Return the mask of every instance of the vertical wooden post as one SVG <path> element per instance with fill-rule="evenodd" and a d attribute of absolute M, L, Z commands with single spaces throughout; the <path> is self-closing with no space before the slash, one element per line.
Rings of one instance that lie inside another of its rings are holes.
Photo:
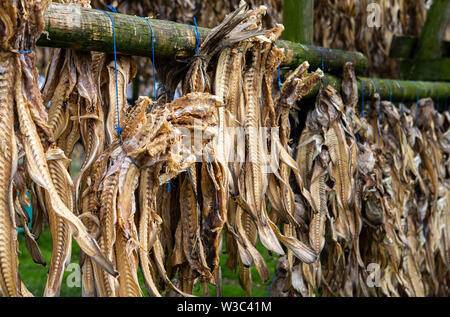
<path fill-rule="evenodd" d="M 283 7 L 283 23 L 285 27 L 285 31 L 283 33 L 283 39 L 303 44 L 313 44 L 314 26 L 314 0 L 284 0 Z"/>
<path fill-rule="evenodd" d="M 421 64 L 426 61 L 434 60 L 437 68 L 429 71 L 434 71 L 438 74 L 441 70 L 439 68 L 441 63 L 436 63 L 442 57 L 443 49 L 443 38 L 450 16 L 450 0 L 434 0 L 431 7 L 428 12 L 426 21 L 423 28 L 420 36 L 416 53 L 414 57 L 414 61 L 411 67 L 409 74 L 409 79 L 420 79 L 423 72 L 423 68 Z"/>

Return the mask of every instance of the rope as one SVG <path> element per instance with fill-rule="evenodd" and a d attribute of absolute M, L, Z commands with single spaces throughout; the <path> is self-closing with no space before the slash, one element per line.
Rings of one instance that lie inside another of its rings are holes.
<path fill-rule="evenodd" d="M 111 21 L 113 30 L 113 37 L 114 53 L 115 73 L 116 96 L 117 110 L 117 123 L 116 130 L 118 134 L 119 138 L 120 138 L 122 130 L 122 128 L 120 125 L 120 119 L 119 98 L 118 80 L 117 63 L 117 58 L 116 43 L 115 28 L 115 24 L 113 19 L 111 15 L 106 11 L 100 9 L 96 9 L 107 14 Z M 117 11 L 114 7 L 110 6 L 107 7 L 112 11 L 116 13 L 117 13 Z"/>
<path fill-rule="evenodd" d="M 141 168 L 139 166 L 131 156 L 128 156 L 133 164 L 139 169 Z"/>
<path fill-rule="evenodd" d="M 117 125 L 116 129 L 119 139 L 121 136 L 122 128 L 120 125 L 120 119 L 119 98 L 118 80 L 117 61 L 117 51 L 116 46 L 115 25 L 114 20 L 113 20 L 111 15 L 106 11 L 100 9 L 96 9 L 107 14 L 111 21 L 113 29 L 113 36 L 114 52 L 115 74 L 116 97 L 117 115 Z M 139 169 L 140 169 L 139 165 L 137 164 L 131 156 L 128 156 L 134 165 Z M 110 5 L 106 6 L 113 12 L 118 13 L 115 7 L 114 7 Z"/>
<path fill-rule="evenodd" d="M 115 7 L 111 6 L 113 5 L 109 5 L 106 7 L 112 11 L 112 12 L 117 13 L 118 13 L 118 12 Z"/>
<path fill-rule="evenodd" d="M 29 50 L 21 52 L 21 54 L 28 54 L 34 52 L 32 50 Z"/>
<path fill-rule="evenodd" d="M 199 55 L 200 57 L 199 51 L 200 41 L 200 37 L 198 28 L 197 24 L 196 19 L 197 18 L 193 17 L 195 27 L 196 35 L 196 46 L 195 51 L 198 57 Z"/>
<path fill-rule="evenodd" d="M 157 102 L 156 104 L 157 98 L 156 78 L 155 61 L 155 54 L 154 43 L 155 43 L 153 31 L 152 26 L 148 20 L 142 17 L 138 16 L 137 17 L 143 20 L 147 23 L 149 27 L 151 32 L 152 52 L 152 58 L 153 76 L 154 96 L 155 107 L 157 107 Z"/>
<path fill-rule="evenodd" d="M 203 62 L 204 61 L 206 60 L 201 56 L 199 51 L 200 45 L 200 36 L 198 27 L 195 16 L 193 17 L 195 28 L 193 26 L 189 25 L 186 26 L 188 26 L 195 32 L 196 36 L 196 43 L 195 52 L 196 56 L 200 58 Z"/>

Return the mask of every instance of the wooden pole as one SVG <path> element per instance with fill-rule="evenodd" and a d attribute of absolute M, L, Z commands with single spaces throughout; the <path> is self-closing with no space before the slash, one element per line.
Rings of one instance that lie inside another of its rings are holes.
<path fill-rule="evenodd" d="M 283 5 L 283 25 L 285 26 L 285 30 L 283 33 L 283 39 L 304 44 L 313 44 L 314 22 L 314 0 L 284 0 Z"/>
<path fill-rule="evenodd" d="M 418 45 L 410 71 L 409 79 L 422 79 L 424 66 L 420 63 L 434 61 L 433 64 L 428 63 L 425 68 L 432 72 L 441 73 L 441 68 L 448 66 L 449 60 L 442 60 L 443 44 L 442 40 L 450 18 L 450 0 L 434 0 L 428 12 L 426 21 L 423 27 L 419 40 Z M 447 80 L 448 76 L 443 78 Z"/>
<path fill-rule="evenodd" d="M 107 14 L 98 10 L 83 8 L 77 6 L 52 3 L 45 17 L 46 26 L 42 35 L 38 42 L 40 46 L 67 48 L 89 51 L 113 52 L 113 31 L 111 22 Z M 362 53 L 328 49 L 285 41 L 279 41 L 278 46 L 286 49 L 286 58 L 283 63 L 285 67 L 294 68 L 306 60 L 311 64 L 310 69 L 322 68 L 323 62 L 327 83 L 340 90 L 341 79 L 328 73 L 341 74 L 343 66 L 350 59 L 355 66 L 357 73 L 362 73 L 367 67 L 367 59 Z M 191 26 L 162 20 L 151 19 L 155 43 L 155 52 L 156 58 L 161 57 L 176 59 L 192 56 L 196 42 L 196 34 Z M 431 97 L 436 100 L 438 89 L 433 87 L 439 87 L 439 97 L 443 106 L 445 93 L 450 97 L 450 83 L 444 82 L 424 82 L 398 81 L 364 78 L 360 78 L 365 87 L 365 97 L 370 98 L 376 91 L 374 81 L 379 83 L 382 99 L 389 100 L 389 92 L 388 83 L 391 83 L 393 101 L 414 101 L 417 97 L 416 85 L 419 87 L 419 98 Z M 150 28 L 145 21 L 134 16 L 110 13 L 115 23 L 117 52 L 124 54 L 152 57 Z M 200 37 L 204 40 L 209 30 L 204 28 L 199 28 Z M 318 86 L 309 96 L 317 95 Z M 361 84 L 358 85 L 361 93 Z"/>
<path fill-rule="evenodd" d="M 379 79 L 363 77 L 358 77 L 358 90 L 360 97 L 362 93 L 362 86 L 364 86 L 364 96 L 366 100 L 372 99 L 377 92 L 378 94 L 378 87 L 382 100 L 390 100 L 391 97 L 393 102 L 403 102 L 408 103 L 415 102 L 419 96 L 419 98 L 431 98 L 436 101 L 439 100 L 439 109 L 444 111 L 445 103 L 450 103 L 450 82 L 407 81 L 401 80 Z M 330 85 L 339 91 L 341 90 L 342 78 L 328 74 L 327 73 L 325 79 L 326 85 Z M 320 88 L 322 83 L 320 83 L 314 88 L 306 98 L 312 98 L 316 96 Z"/>
<path fill-rule="evenodd" d="M 64 4 L 52 3 L 47 12 L 45 18 L 46 25 L 44 31 L 37 44 L 41 46 L 67 48 L 88 51 L 113 52 L 113 30 L 111 21 L 107 14 L 99 10 Z M 283 66 L 294 68 L 307 59 L 313 69 L 321 67 L 323 57 L 326 71 L 331 73 L 340 74 L 344 63 L 350 58 L 354 64 L 356 72 L 361 75 L 367 68 L 369 62 L 364 55 L 358 52 L 348 52 L 321 48 L 309 45 L 295 43 L 287 41 L 279 41 L 278 46 L 285 49 L 286 58 L 283 62 Z M 195 29 L 188 25 L 163 20 L 149 19 L 153 29 L 155 44 L 155 57 L 170 57 L 174 59 L 180 59 L 192 56 L 196 42 L 196 36 Z M 122 54 L 151 57 L 152 53 L 151 44 L 151 33 L 148 24 L 138 17 L 129 15 L 110 13 L 114 21 L 115 27 L 117 51 Z M 205 38 L 209 31 L 205 28 L 198 28 L 201 40 Z"/>

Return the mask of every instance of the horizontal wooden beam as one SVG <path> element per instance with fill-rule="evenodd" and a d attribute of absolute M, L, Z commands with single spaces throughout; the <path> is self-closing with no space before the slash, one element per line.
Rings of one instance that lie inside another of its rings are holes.
<path fill-rule="evenodd" d="M 113 30 L 110 18 L 106 13 L 99 10 L 78 7 L 78 6 L 53 3 L 50 7 L 45 17 L 46 26 L 43 33 L 38 42 L 40 46 L 67 48 L 89 51 L 113 52 Z M 351 60 L 355 66 L 357 73 L 363 73 L 367 67 L 367 58 L 359 52 L 349 52 L 324 48 L 284 41 L 278 41 L 278 47 L 286 49 L 286 58 L 282 65 L 287 68 L 294 68 L 304 61 L 309 61 L 311 70 L 324 67 L 327 84 L 331 84 L 340 90 L 341 79 L 329 73 L 341 74 L 343 66 L 347 61 Z M 191 56 L 195 48 L 196 40 L 196 34 L 193 26 L 162 20 L 148 19 L 152 26 L 156 58 L 161 57 L 176 59 Z M 117 52 L 124 54 L 151 57 L 151 33 L 148 24 L 137 16 L 109 13 L 113 19 L 115 26 Z M 441 82 L 433 83 L 372 79 L 360 77 L 359 88 L 361 93 L 361 81 L 365 87 L 365 97 L 370 98 L 376 90 L 374 83 L 379 82 L 382 99 L 388 100 L 390 95 L 387 83 L 391 83 L 393 100 L 407 102 L 416 100 L 417 96 L 415 85 L 419 88 L 420 98 L 427 97 L 437 100 L 437 90 L 431 87 L 439 87 L 440 99 L 444 100 L 445 92 L 450 93 L 450 84 Z M 210 30 L 203 28 L 198 28 L 201 39 L 205 38 Z M 318 86 L 309 96 L 317 95 Z"/>
<path fill-rule="evenodd" d="M 407 35 L 400 35 L 396 34 L 391 42 L 390 57 L 394 58 L 405 59 L 413 59 L 415 51 L 418 45 L 419 39 L 418 37 Z M 443 41 L 441 46 L 442 52 L 441 50 L 441 55 L 445 57 L 450 57 L 450 42 L 447 41 Z"/>
<path fill-rule="evenodd" d="M 432 98 L 436 103 L 439 99 L 439 109 L 444 110 L 446 102 L 448 104 L 450 100 L 450 82 L 409 81 L 400 80 L 380 79 L 362 77 L 358 77 L 358 92 L 361 97 L 364 85 L 364 96 L 366 101 L 374 97 L 375 93 L 380 93 L 382 100 L 388 100 L 392 99 L 393 102 L 403 102 L 408 103 L 415 102 L 419 98 Z M 339 77 L 328 74 L 325 75 L 325 81 L 326 85 L 331 85 L 339 91 L 341 90 L 342 79 Z M 320 82 L 306 98 L 311 98 L 316 96 L 322 84 Z"/>
<path fill-rule="evenodd" d="M 450 81 L 450 58 L 442 58 L 440 59 L 417 61 L 415 65 L 415 69 L 416 77 L 419 77 L 417 74 L 420 74 L 420 79 L 422 80 L 437 81 Z"/>
<path fill-rule="evenodd" d="M 41 46 L 67 48 L 88 51 L 113 52 L 113 30 L 111 20 L 106 13 L 98 10 L 71 5 L 52 3 L 45 16 L 45 29 L 37 44 Z M 280 40 L 278 46 L 285 49 L 286 57 L 282 66 L 295 67 L 307 59 L 313 69 L 321 67 L 323 62 L 326 72 L 340 74 L 344 63 L 350 59 L 355 66 L 355 71 L 360 75 L 368 68 L 368 60 L 364 55 L 358 52 L 349 52 L 338 50 L 332 50 Z M 192 55 L 196 44 L 196 32 L 192 26 L 163 20 L 148 19 L 152 26 L 156 58 L 161 57 L 171 57 L 175 60 L 187 57 Z M 147 23 L 135 16 L 108 12 L 114 20 L 117 52 L 130 55 L 152 57 L 151 32 Z M 209 29 L 199 27 L 199 34 L 202 41 L 207 36 Z"/>

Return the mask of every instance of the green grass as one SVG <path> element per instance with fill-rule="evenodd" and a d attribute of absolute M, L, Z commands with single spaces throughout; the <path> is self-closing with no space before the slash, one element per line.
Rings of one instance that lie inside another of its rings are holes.
<path fill-rule="evenodd" d="M 22 280 L 29 290 L 36 296 L 42 296 L 46 283 L 48 267 L 50 263 L 52 246 L 50 231 L 48 229 L 43 231 L 38 241 L 40 249 L 47 263 L 46 267 L 34 263 L 29 254 L 26 248 L 23 234 L 19 234 L 19 247 L 20 251 L 19 258 L 19 271 Z M 222 269 L 223 283 L 222 292 L 224 297 L 246 297 L 246 294 L 239 285 L 238 276 L 238 271 L 234 272 L 225 266 L 228 256 L 227 254 L 221 254 L 220 261 Z M 252 289 L 252 297 L 262 297 L 266 296 L 271 280 L 263 284 L 253 266 L 252 271 L 253 286 Z M 71 272 L 66 271 L 64 275 L 61 287 L 61 297 L 74 297 L 81 296 L 81 288 L 77 287 L 68 287 L 67 282 L 67 278 Z M 277 257 L 269 255 L 268 251 L 259 243 L 258 249 L 265 259 L 272 277 L 277 261 Z M 78 259 L 80 251 L 79 247 L 75 241 L 73 241 L 71 263 L 78 263 Z M 193 295 L 202 296 L 203 292 L 202 287 L 196 287 Z M 145 295 L 147 295 L 144 286 L 142 275 L 139 271 L 139 281 Z M 212 297 L 216 295 L 214 287 L 210 286 L 210 293 Z"/>
<path fill-rule="evenodd" d="M 48 268 L 50 264 L 52 245 L 50 230 L 45 230 L 41 235 L 38 241 L 38 244 L 43 255 L 47 263 L 46 267 L 33 262 L 25 245 L 25 239 L 23 234 L 19 234 L 19 248 L 20 252 L 19 257 L 19 271 L 22 280 L 29 290 L 36 296 L 42 296 L 45 287 L 47 276 Z M 74 297 L 81 296 L 81 288 L 73 287 L 72 288 L 68 287 L 66 282 L 68 275 L 72 273 L 67 271 L 64 274 L 63 281 L 61 287 L 61 296 L 66 297 Z M 71 263 L 78 263 L 78 259 L 80 251 L 79 247 L 74 240 L 72 243 L 72 250 Z"/>

